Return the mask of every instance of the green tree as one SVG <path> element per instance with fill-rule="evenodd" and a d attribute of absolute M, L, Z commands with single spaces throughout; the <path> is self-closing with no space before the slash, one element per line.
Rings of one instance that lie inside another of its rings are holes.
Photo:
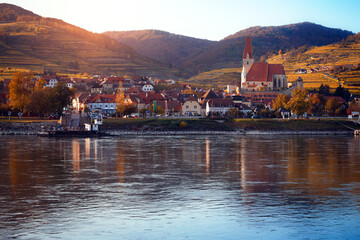
<path fill-rule="evenodd" d="M 238 117 L 239 111 L 237 108 L 233 108 L 229 109 L 227 112 L 226 110 L 225 116 L 230 119 L 233 119 Z"/>
<path fill-rule="evenodd" d="M 330 93 L 330 86 L 325 84 L 326 85 L 321 84 L 321 87 L 320 85 L 318 93 L 324 95 L 324 96 L 328 96 L 332 95 Z"/>
<path fill-rule="evenodd" d="M 43 117 L 46 113 L 50 113 L 51 109 L 51 103 L 50 98 L 51 90 L 44 88 L 43 89 L 39 89 L 33 92 L 30 98 L 30 101 L 28 107 L 29 110 L 34 113 L 39 114 L 39 115 L 42 119 Z"/>
<path fill-rule="evenodd" d="M 146 108 L 142 108 L 142 110 L 141 108 L 139 112 L 141 116 L 145 117 L 146 115 L 147 109 Z"/>
<path fill-rule="evenodd" d="M 299 89 L 294 89 L 292 93 L 292 97 L 288 103 L 286 107 L 297 115 L 297 117 L 298 117 L 304 114 L 308 109 L 309 105 L 308 98 L 308 94 L 307 90 Z"/>
<path fill-rule="evenodd" d="M 350 99 L 351 95 L 349 91 L 350 90 L 348 90 L 344 88 L 341 85 L 337 88 L 336 89 L 334 95 L 334 96 L 338 96 L 341 97 L 347 101 Z"/>
<path fill-rule="evenodd" d="M 122 114 L 125 115 L 131 115 L 131 114 L 136 112 L 137 108 L 136 109 L 136 105 L 132 104 L 128 104 L 124 105 L 124 106 Z"/>
<path fill-rule="evenodd" d="M 287 105 L 290 100 L 290 96 L 284 94 L 280 94 L 274 101 L 273 99 L 273 108 L 276 110 L 283 108 L 286 108 Z"/>
<path fill-rule="evenodd" d="M 50 95 L 49 100 L 51 104 L 51 110 L 56 113 L 60 115 L 62 115 L 63 108 L 71 104 L 71 98 L 74 94 L 74 91 L 67 87 L 65 83 L 61 82 L 59 82 L 54 88 L 50 90 Z"/>

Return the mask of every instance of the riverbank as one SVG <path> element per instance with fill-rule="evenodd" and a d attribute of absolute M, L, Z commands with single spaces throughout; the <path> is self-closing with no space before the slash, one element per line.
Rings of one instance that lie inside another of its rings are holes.
<path fill-rule="evenodd" d="M 101 127 L 101 131 L 106 134 L 112 136 L 139 135 L 232 135 L 329 135 L 354 135 L 354 129 L 360 129 L 360 126 L 351 121 L 345 120 L 292 120 L 270 119 L 253 120 L 253 119 L 222 120 L 198 119 L 106 119 Z M 32 121 L 28 122 L 24 121 L 13 122 L 9 121 L 0 121 L 0 135 L 36 135 L 43 127 L 47 129 L 60 126 L 57 121 Z"/>

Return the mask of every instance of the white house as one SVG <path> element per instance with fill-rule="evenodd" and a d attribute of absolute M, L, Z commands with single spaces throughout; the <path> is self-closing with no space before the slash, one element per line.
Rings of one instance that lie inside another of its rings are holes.
<path fill-rule="evenodd" d="M 55 78 L 51 79 L 50 79 L 46 85 L 46 87 L 54 88 L 55 86 L 58 82 L 59 81 Z"/>
<path fill-rule="evenodd" d="M 183 103 L 182 108 L 182 115 L 194 116 L 198 116 L 201 115 L 201 106 L 200 104 L 195 97 L 191 96 Z"/>
<path fill-rule="evenodd" d="M 89 100 L 88 105 L 90 111 L 93 112 L 100 112 L 104 114 L 111 114 L 115 113 L 116 109 L 116 95 L 98 95 L 93 98 Z"/>
<path fill-rule="evenodd" d="M 154 89 L 153 85 L 149 84 L 146 84 L 142 87 L 142 91 L 147 92 L 153 91 Z"/>
<path fill-rule="evenodd" d="M 225 115 L 226 112 L 232 108 L 236 107 L 232 99 L 228 99 L 216 98 L 214 99 L 209 99 L 206 103 L 206 116 L 208 116 L 211 114 L 221 115 Z"/>

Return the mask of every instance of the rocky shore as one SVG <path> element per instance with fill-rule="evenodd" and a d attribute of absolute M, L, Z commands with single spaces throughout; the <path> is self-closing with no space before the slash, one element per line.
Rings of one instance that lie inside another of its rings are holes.
<path fill-rule="evenodd" d="M 8 122 L 3 122 L 5 123 L 0 123 L 0 135 L 35 135 L 42 129 L 42 125 L 45 129 L 49 129 L 53 127 L 59 127 L 60 125 L 56 122 L 36 122 L 24 123 L 12 122 L 14 123 Z"/>
<path fill-rule="evenodd" d="M 355 134 L 351 131 L 284 131 L 280 130 L 276 131 L 267 131 L 265 130 L 261 131 L 255 130 L 227 131 L 130 131 L 112 130 L 108 130 L 104 132 L 110 136 L 168 136 L 191 135 L 201 136 L 208 135 L 206 136 L 226 135 L 231 135 L 235 136 L 242 135 L 352 135 Z"/>
<path fill-rule="evenodd" d="M 202 128 L 198 129 L 194 128 L 186 130 L 184 129 L 167 129 L 166 127 L 160 128 L 150 128 L 152 129 L 145 128 L 139 129 L 125 128 L 117 126 L 108 126 L 102 129 L 102 132 L 110 136 L 166 136 L 189 135 L 197 135 L 195 136 L 204 135 L 212 136 L 219 135 L 290 135 L 353 135 L 354 131 L 343 129 L 339 129 L 335 130 L 331 129 L 321 130 L 316 129 L 298 130 L 289 130 L 279 129 L 275 130 L 263 129 L 242 129 L 238 128 L 228 129 L 230 128 L 222 129 L 221 128 L 215 129 L 206 129 Z M 9 122 L 0 123 L 0 135 L 36 135 L 42 128 L 49 129 L 53 127 L 59 127 L 60 125 L 56 122 L 33 122 L 29 123 Z"/>
<path fill-rule="evenodd" d="M 106 129 L 104 133 L 110 136 L 147 136 L 145 135 L 154 136 L 166 136 L 189 135 L 209 135 L 213 136 L 218 135 L 353 135 L 353 131 L 286 131 L 278 130 L 274 131 L 262 130 L 246 130 L 224 131 L 185 131 L 181 130 L 161 131 L 133 131 L 114 129 Z M 0 123 L 0 135 L 35 135 L 41 130 L 42 126 L 48 129 L 52 127 L 59 127 L 60 125 L 56 123 L 50 122 L 40 122 L 36 123 Z"/>

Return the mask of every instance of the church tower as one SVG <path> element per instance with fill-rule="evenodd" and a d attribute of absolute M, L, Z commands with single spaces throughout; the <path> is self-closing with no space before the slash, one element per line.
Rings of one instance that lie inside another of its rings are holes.
<path fill-rule="evenodd" d="M 250 37 L 246 37 L 245 48 L 244 47 L 243 58 L 243 66 L 246 68 L 251 67 L 251 66 L 254 62 L 253 52 L 252 48 L 251 39 Z"/>
<path fill-rule="evenodd" d="M 241 78 L 241 84 L 245 84 L 246 82 L 246 75 L 249 70 L 254 62 L 253 52 L 252 48 L 251 39 L 250 37 L 246 37 L 246 40 L 243 55 L 243 66 Z"/>

